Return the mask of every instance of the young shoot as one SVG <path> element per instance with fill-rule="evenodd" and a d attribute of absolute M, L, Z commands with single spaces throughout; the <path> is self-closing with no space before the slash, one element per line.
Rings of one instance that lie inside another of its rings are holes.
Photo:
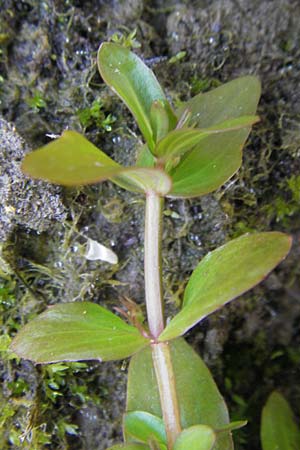
<path fill-rule="evenodd" d="M 230 421 L 225 403 L 205 363 L 184 340 L 185 333 L 207 317 L 263 280 L 287 254 L 291 245 L 290 237 L 280 232 L 262 232 L 243 235 L 226 243 L 204 257 L 194 270 L 186 286 L 180 311 L 166 324 L 162 283 L 162 265 L 161 248 L 164 202 L 165 198 L 191 198 L 205 195 L 218 189 L 239 169 L 242 159 L 242 149 L 253 125 L 259 120 L 256 111 L 260 95 L 260 83 L 255 76 L 243 76 L 204 94 L 200 93 L 174 110 L 152 71 L 129 49 L 116 43 L 102 43 L 98 53 L 98 65 L 102 79 L 125 103 L 135 118 L 145 142 L 134 166 L 127 167 L 117 163 L 77 132 L 68 130 L 57 139 L 26 156 L 23 162 L 23 170 L 28 176 L 67 186 L 84 185 L 108 180 L 123 188 L 145 197 L 144 269 L 147 318 L 145 323 L 130 324 L 106 308 L 90 302 L 58 303 L 28 323 L 14 338 L 11 348 L 19 356 L 41 364 L 63 361 L 91 360 L 106 361 L 131 357 L 128 374 L 127 402 L 123 423 L 124 442 L 109 449 L 140 450 L 233 450 L 231 431 L 246 423 Z"/>

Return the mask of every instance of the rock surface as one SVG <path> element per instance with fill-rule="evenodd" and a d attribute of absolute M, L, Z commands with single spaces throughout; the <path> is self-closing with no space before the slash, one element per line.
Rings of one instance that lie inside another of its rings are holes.
<path fill-rule="evenodd" d="M 0 196 L 1 200 L 0 209 L 0 242 L 7 241 L 15 226 L 22 226 L 40 233 L 46 231 L 55 221 L 59 221 L 63 222 L 66 218 L 66 209 L 62 202 L 60 194 L 62 189 L 44 182 L 32 181 L 22 173 L 20 166 L 22 160 L 29 149 L 25 142 L 18 133 L 13 125 L 0 117 Z"/>

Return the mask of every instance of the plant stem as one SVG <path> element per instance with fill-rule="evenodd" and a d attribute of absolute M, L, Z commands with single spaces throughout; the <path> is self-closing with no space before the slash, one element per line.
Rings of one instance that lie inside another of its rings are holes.
<path fill-rule="evenodd" d="M 146 197 L 145 228 L 145 245 L 144 262 L 145 284 L 145 290 L 147 313 L 149 328 L 151 335 L 155 339 L 160 335 L 164 328 L 162 289 L 161 264 L 161 243 L 162 221 L 163 199 L 154 193 L 149 193 Z"/>
<path fill-rule="evenodd" d="M 145 260 L 144 264 L 145 278 L 145 291 L 147 312 L 149 328 L 151 334 L 153 338 L 152 349 L 152 355 L 160 397 L 162 413 L 167 435 L 168 448 L 172 449 L 177 436 L 181 430 L 179 407 L 178 403 L 175 380 L 169 345 L 167 342 L 156 342 L 164 327 L 163 305 L 162 282 L 161 257 L 162 223 L 163 199 L 155 193 L 148 193 L 146 197 L 145 230 Z"/>
<path fill-rule="evenodd" d="M 169 345 L 170 344 L 166 342 L 152 344 L 152 356 L 159 390 L 161 405 L 167 438 L 168 448 L 172 450 L 176 439 L 181 430 L 179 407 L 178 403 L 175 380 Z"/>

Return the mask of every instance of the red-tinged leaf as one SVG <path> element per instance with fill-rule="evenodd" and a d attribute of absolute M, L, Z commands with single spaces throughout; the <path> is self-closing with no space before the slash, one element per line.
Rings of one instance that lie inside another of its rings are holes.
<path fill-rule="evenodd" d="M 113 313 L 98 305 L 88 302 L 76 302 L 56 305 L 50 308 L 27 324 L 12 341 L 11 350 L 24 359 L 29 359 L 37 363 L 46 363 L 62 361 L 72 361 L 96 359 L 103 361 L 122 359 L 131 355 L 148 345 L 149 340 L 142 336 L 136 328 L 127 324 Z"/>
<path fill-rule="evenodd" d="M 217 310 L 227 303 L 253 287 L 265 278 L 268 274 L 289 252 L 291 244 L 291 237 L 279 232 L 262 232 L 264 233 L 247 234 L 229 242 L 205 256 L 193 272 L 185 290 L 183 308 L 170 322 L 160 336 L 159 340 L 163 341 L 171 339 L 183 334 L 208 315 Z"/>

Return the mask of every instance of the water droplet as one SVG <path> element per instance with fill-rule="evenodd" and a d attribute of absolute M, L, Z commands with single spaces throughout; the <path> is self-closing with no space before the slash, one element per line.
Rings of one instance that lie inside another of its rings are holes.
<path fill-rule="evenodd" d="M 200 247 L 202 244 L 201 240 L 199 235 L 192 233 L 189 234 L 190 239 L 196 246 Z"/>
<path fill-rule="evenodd" d="M 112 142 L 115 144 L 117 144 L 121 142 L 121 137 L 120 136 L 116 136 L 112 138 Z"/>

